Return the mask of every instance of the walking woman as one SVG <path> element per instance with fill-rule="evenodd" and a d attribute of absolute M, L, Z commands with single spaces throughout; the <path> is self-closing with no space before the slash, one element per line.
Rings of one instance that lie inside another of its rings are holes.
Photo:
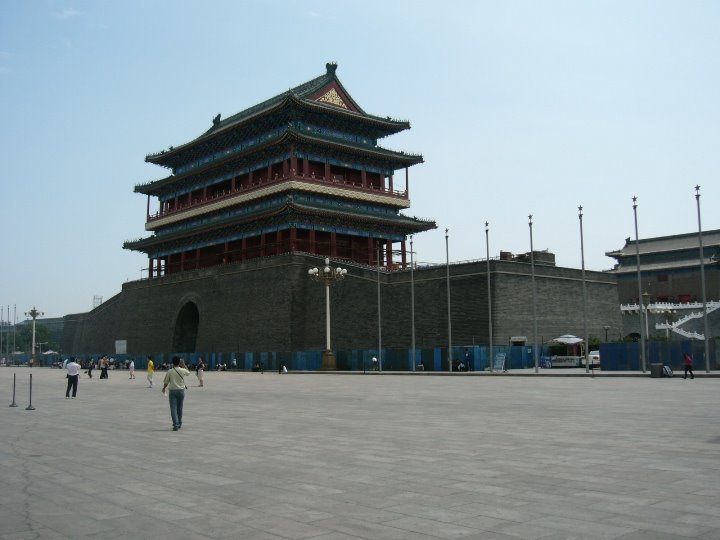
<path fill-rule="evenodd" d="M 199 357 L 196 369 L 196 374 L 199 381 L 199 386 L 202 387 L 204 386 L 204 372 L 205 366 L 202 357 Z"/>
<path fill-rule="evenodd" d="M 683 379 L 687 379 L 688 371 L 690 374 L 691 379 L 694 379 L 694 375 L 692 369 L 693 362 L 691 354 L 685 353 L 683 358 L 684 368 L 684 375 Z"/>

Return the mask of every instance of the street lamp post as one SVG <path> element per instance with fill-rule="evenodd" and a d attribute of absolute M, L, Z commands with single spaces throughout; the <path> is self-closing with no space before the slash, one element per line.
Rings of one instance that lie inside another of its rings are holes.
<path fill-rule="evenodd" d="M 486 260 L 487 282 L 488 310 L 488 321 L 489 343 L 489 352 L 488 356 L 489 370 L 492 374 L 494 368 L 493 343 L 492 303 L 491 292 L 490 262 L 489 247 L 489 224 L 486 220 L 485 224 L 486 246 Z"/>
<path fill-rule="evenodd" d="M 326 313 L 326 345 L 322 359 L 322 370 L 333 370 L 337 369 L 336 360 L 331 348 L 331 333 L 330 329 L 331 325 L 330 306 L 330 286 L 336 282 L 343 280 L 347 274 L 347 270 L 341 267 L 331 268 L 329 258 L 325 258 L 325 265 L 321 270 L 316 267 L 307 270 L 311 280 L 320 282 L 325 285 Z"/>
<path fill-rule="evenodd" d="M 446 277 L 447 299 L 448 332 L 448 362 L 449 372 L 452 372 L 452 340 L 451 317 L 451 308 L 450 285 L 449 257 L 448 236 L 449 231 L 446 227 L 445 232 L 446 254 Z"/>
<path fill-rule="evenodd" d="M 531 278 L 532 282 L 533 319 L 533 335 L 534 345 L 533 349 L 534 363 L 535 374 L 539 372 L 538 365 L 537 332 L 537 307 L 536 296 L 535 275 L 534 258 L 533 235 L 533 228 L 532 213 L 528 217 L 529 221 L 530 241 Z"/>
<path fill-rule="evenodd" d="M 587 322 L 587 297 L 585 272 L 584 249 L 583 226 L 583 212 L 582 214 L 583 206 L 578 207 L 579 215 L 581 250 L 582 285 L 583 299 L 583 334 L 585 345 L 584 352 L 586 373 L 589 373 L 589 357 L 588 353 L 589 341 Z"/>
<path fill-rule="evenodd" d="M 410 256 L 411 260 L 410 269 L 411 291 L 411 355 L 412 371 L 416 371 L 416 360 L 415 356 L 416 346 L 415 323 L 415 307 L 414 284 L 414 261 L 413 240 L 413 236 L 410 234 Z"/>
<path fill-rule="evenodd" d="M 642 305 L 641 309 L 644 310 L 644 323 L 645 341 L 643 345 L 643 352 L 647 361 L 648 356 L 646 348 L 649 348 L 649 342 L 650 338 L 649 333 L 649 294 L 646 290 L 642 295 Z"/>
<path fill-rule="evenodd" d="M 610 328 L 610 326 L 606 325 L 602 327 L 605 333 L 605 343 L 609 342 L 608 341 L 608 331 Z"/>
<path fill-rule="evenodd" d="M 638 303 L 642 303 L 642 291 L 641 272 L 639 248 L 639 241 L 637 219 L 637 196 L 632 197 L 633 203 L 635 234 L 636 260 L 637 270 L 638 299 Z M 640 307 L 640 355 L 642 372 L 645 373 L 646 369 L 645 346 L 645 341 L 646 337 L 645 326 L 643 323 L 643 310 L 641 305 Z"/>
<path fill-rule="evenodd" d="M 36 318 L 44 316 L 44 312 L 38 311 L 34 305 L 31 310 L 25 313 L 25 316 L 32 318 L 32 352 L 30 366 L 31 368 L 35 363 L 35 352 L 36 344 L 35 340 L 36 336 Z"/>
<path fill-rule="evenodd" d="M 700 186 L 697 184 L 695 188 L 696 192 L 697 211 L 698 217 L 698 233 L 700 257 L 701 281 L 701 288 L 703 308 L 704 332 L 704 352 L 706 371 L 708 374 L 710 371 L 709 348 L 709 338 L 710 340 L 707 312 L 706 294 L 704 264 L 704 259 L 702 237 L 702 232 L 700 208 Z"/>

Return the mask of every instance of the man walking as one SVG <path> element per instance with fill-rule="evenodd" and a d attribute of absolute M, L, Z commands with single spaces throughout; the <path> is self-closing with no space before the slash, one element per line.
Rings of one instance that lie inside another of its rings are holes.
<path fill-rule="evenodd" d="M 183 408 L 185 391 L 186 387 L 184 378 L 190 375 L 190 371 L 186 367 L 185 362 L 177 356 L 172 359 L 173 366 L 166 374 L 164 379 L 163 394 L 169 386 L 169 401 L 172 421 L 173 423 L 173 431 L 178 431 L 182 426 Z"/>
<path fill-rule="evenodd" d="M 76 398 L 79 376 L 80 370 L 81 368 L 74 357 L 66 364 L 67 376 L 67 380 L 66 399 L 69 399 L 70 395 L 70 391 L 72 387 L 72 398 L 75 399 Z"/>

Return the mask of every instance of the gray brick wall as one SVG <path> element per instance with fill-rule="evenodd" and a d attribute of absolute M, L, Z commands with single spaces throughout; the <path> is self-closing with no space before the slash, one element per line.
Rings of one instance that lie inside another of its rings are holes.
<path fill-rule="evenodd" d="M 113 352 L 115 339 L 127 339 L 130 354 L 171 352 L 177 316 L 186 301 L 196 302 L 199 314 L 197 351 L 287 351 L 322 350 L 325 344 L 325 286 L 309 279 L 307 269 L 322 264 L 322 258 L 303 254 L 291 254 L 171 275 L 164 278 L 125 283 L 120 293 L 91 312 L 66 316 L 63 351 L 78 353 Z M 331 287 L 332 348 L 372 348 L 377 346 L 377 272 L 369 267 L 349 265 L 347 279 Z M 567 333 L 582 335 L 582 286 L 579 270 L 536 265 L 538 333 L 545 340 Z M 496 344 L 505 344 L 510 335 L 525 335 L 532 339 L 532 294 L 529 263 L 491 261 L 494 338 Z M 452 345 L 487 344 L 488 338 L 486 262 L 451 264 Z M 417 347 L 447 346 L 446 270 L 444 266 L 417 269 L 414 273 L 416 340 Z M 411 342 L 410 270 L 390 273 L 380 272 L 383 347 L 409 347 Z M 589 334 L 602 337 L 605 324 L 618 329 L 621 325 L 615 278 L 611 273 L 587 272 Z"/>

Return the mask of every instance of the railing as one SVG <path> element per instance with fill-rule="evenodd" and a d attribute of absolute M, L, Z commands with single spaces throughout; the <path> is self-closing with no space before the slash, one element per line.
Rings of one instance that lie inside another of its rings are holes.
<path fill-rule="evenodd" d="M 189 204 L 182 204 L 175 208 L 158 212 L 148 216 L 148 223 L 167 216 L 189 210 L 206 206 L 221 200 L 225 200 L 243 194 L 259 190 L 268 186 L 294 180 L 312 184 L 341 186 L 345 189 L 361 193 L 376 193 L 400 199 L 408 199 L 407 191 L 391 190 L 382 188 L 366 187 L 347 181 L 341 175 L 331 175 L 329 180 L 323 176 L 317 176 L 313 173 L 307 176 L 292 171 L 287 175 L 276 175 L 269 179 L 261 179 L 246 186 L 238 186 L 234 190 L 224 191 L 207 198 L 194 200 Z"/>

